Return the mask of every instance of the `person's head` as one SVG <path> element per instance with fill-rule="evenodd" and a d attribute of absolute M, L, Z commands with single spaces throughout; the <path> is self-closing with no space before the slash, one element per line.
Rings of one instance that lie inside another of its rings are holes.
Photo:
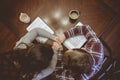
<path fill-rule="evenodd" d="M 62 59 L 66 67 L 71 69 L 76 72 L 83 73 L 87 72 L 91 69 L 92 63 L 92 59 L 91 55 L 87 52 L 81 49 L 70 49 L 72 50 L 67 50 L 63 55 Z"/>
<path fill-rule="evenodd" d="M 41 44 L 36 44 L 38 45 L 34 45 L 29 48 L 28 49 L 28 55 L 27 53 L 28 59 L 26 61 L 28 60 L 29 63 L 26 62 L 26 64 L 25 62 L 26 66 L 31 68 L 32 69 L 37 71 L 45 68 L 48 66 L 49 66 L 49 64 L 52 58 L 53 53 L 54 53 L 52 48 L 49 46 L 48 46 Z"/>
<path fill-rule="evenodd" d="M 8 71 L 13 71 L 15 70 L 23 72 L 21 73 L 39 72 L 43 69 L 47 67 L 48 65 L 49 67 L 49 64 L 52 58 L 53 53 L 53 49 L 49 46 L 44 45 L 40 44 L 36 44 L 34 45 L 33 45 L 29 47 L 26 49 L 20 49 L 12 50 L 1 55 L 0 56 L 0 61 L 1 59 L 0 64 L 4 67 L 2 67 L 4 70 L 3 71 L 7 70 L 5 69 L 4 69 L 6 65 Z M 13 70 L 8 70 L 11 69 Z M 2 73 L 1 71 L 0 74 Z"/>

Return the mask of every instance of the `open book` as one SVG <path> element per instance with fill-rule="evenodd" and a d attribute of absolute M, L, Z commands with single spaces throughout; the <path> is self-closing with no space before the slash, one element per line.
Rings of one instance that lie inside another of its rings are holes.
<path fill-rule="evenodd" d="M 81 48 L 87 40 L 84 35 L 77 35 L 79 36 L 75 36 L 65 40 L 64 43 L 63 43 L 66 48 L 70 49 L 77 48 Z M 40 28 L 44 29 L 52 34 L 54 34 L 54 32 L 43 20 L 39 17 L 38 17 L 27 27 L 27 31 L 29 31 L 35 28 Z M 40 38 L 42 38 L 43 41 L 46 41 L 48 39 L 46 38 L 41 37 L 37 38 L 38 43 L 40 39 L 41 40 Z M 75 26 L 80 25 L 81 27 L 82 23 L 81 22 L 77 22 L 79 23 Z"/>
<path fill-rule="evenodd" d="M 52 34 L 54 34 L 54 32 L 43 20 L 39 17 L 37 17 L 27 28 L 26 27 L 27 31 L 29 31 L 35 28 L 41 28 L 51 33 Z M 45 43 L 48 39 L 49 38 L 41 37 L 37 37 L 36 40 L 38 42 Z"/>
<path fill-rule="evenodd" d="M 80 48 L 84 45 L 87 40 L 85 36 L 83 35 L 76 35 L 78 36 L 74 36 L 69 38 L 65 40 L 63 44 L 66 46 L 64 47 L 67 47 L 69 49 Z M 81 26 L 81 28 L 83 24 L 80 22 L 79 22 L 74 26 Z"/>
<path fill-rule="evenodd" d="M 43 20 L 39 17 L 37 17 L 27 28 L 26 27 L 27 31 L 29 31 L 35 28 L 40 28 L 44 29 L 52 34 L 54 34 L 54 32 Z"/>

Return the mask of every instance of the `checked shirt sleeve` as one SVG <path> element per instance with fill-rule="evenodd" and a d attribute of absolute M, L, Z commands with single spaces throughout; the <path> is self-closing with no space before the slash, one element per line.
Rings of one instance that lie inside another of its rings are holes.
<path fill-rule="evenodd" d="M 65 32 L 64 33 L 65 37 L 67 38 L 78 35 L 84 35 L 87 39 L 87 43 L 80 49 L 83 49 L 88 52 L 89 52 L 92 57 L 93 61 L 94 65 L 93 63 L 92 71 L 88 74 L 86 73 L 82 75 L 83 80 L 89 79 L 91 77 L 97 72 L 99 71 L 102 65 L 103 61 L 104 54 L 103 51 L 103 46 L 99 39 L 96 35 L 96 34 L 89 25 L 84 25 L 82 26 L 77 26 L 73 28 L 72 28 L 69 30 Z"/>

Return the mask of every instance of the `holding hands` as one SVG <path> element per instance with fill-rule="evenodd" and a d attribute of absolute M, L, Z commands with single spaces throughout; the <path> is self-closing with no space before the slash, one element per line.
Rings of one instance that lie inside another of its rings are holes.
<path fill-rule="evenodd" d="M 66 38 L 64 34 L 63 34 L 56 36 L 54 39 L 53 45 L 52 48 L 56 50 L 61 50 L 59 51 L 63 50 L 62 44 Z"/>
<path fill-rule="evenodd" d="M 55 41 L 62 43 L 63 43 L 66 38 L 64 34 L 60 34 L 62 35 L 59 35 L 55 37 Z"/>

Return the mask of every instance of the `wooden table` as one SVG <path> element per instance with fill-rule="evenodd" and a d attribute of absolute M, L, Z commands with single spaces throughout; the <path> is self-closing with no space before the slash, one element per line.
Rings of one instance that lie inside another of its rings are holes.
<path fill-rule="evenodd" d="M 98 35 L 99 36 L 108 24 L 109 23 L 110 23 L 112 18 L 114 17 L 113 12 L 108 9 L 107 11 L 105 8 L 105 6 L 103 6 L 103 2 L 100 0 L 91 0 L 93 1 L 85 0 L 75 0 L 77 1 L 71 0 L 49 0 L 51 1 L 45 0 L 35 0 L 37 1 L 29 0 L 24 0 L 18 1 L 20 0 L 9 1 L 6 0 L 2 3 L 1 7 L 5 8 L 5 9 L 2 13 L 1 19 L 6 25 L 9 29 L 15 33 L 18 38 L 20 38 L 22 36 L 26 33 L 26 27 L 30 24 L 26 24 L 19 21 L 19 16 L 21 12 L 25 12 L 26 13 L 30 16 L 31 20 L 31 22 L 38 16 L 42 18 L 55 32 L 64 31 L 68 30 L 70 28 L 75 26 L 79 21 L 83 23 L 83 24 L 87 24 L 91 26 L 93 26 L 92 27 Z M 72 23 L 69 21 L 69 14 L 70 10 L 74 10 L 73 9 L 79 10 L 80 12 L 80 16 L 78 20 L 76 22 Z M 8 6 L 2 5 L 5 4 L 7 5 Z M 7 1 L 7 4 L 6 3 L 6 1 Z"/>
<path fill-rule="evenodd" d="M 101 37 L 106 42 L 111 49 L 114 54 L 113 55 L 119 59 L 119 56 L 118 56 L 120 52 L 119 47 L 120 42 L 119 35 L 119 24 L 120 18 L 119 11 L 119 0 L 113 1 L 115 0 L 1 0 L 0 3 L 0 52 L 6 51 L 12 49 L 15 44 L 16 41 L 18 40 L 27 32 L 26 29 L 30 24 L 36 17 L 40 17 L 57 33 L 59 33 L 67 30 L 75 26 L 79 21 L 83 23 L 83 24 L 87 24 L 91 26 L 100 38 Z M 69 21 L 69 17 L 68 15 L 71 9 L 72 10 L 74 9 L 79 10 L 80 12 L 80 16 L 78 20 L 76 22 L 72 23 Z M 21 12 L 25 12 L 26 13 L 30 16 L 31 20 L 32 21 L 28 24 L 23 23 L 19 21 L 19 16 Z M 113 4 L 115 3 L 118 3 L 118 5 Z M 113 37 L 114 35 L 114 39 Z"/>

